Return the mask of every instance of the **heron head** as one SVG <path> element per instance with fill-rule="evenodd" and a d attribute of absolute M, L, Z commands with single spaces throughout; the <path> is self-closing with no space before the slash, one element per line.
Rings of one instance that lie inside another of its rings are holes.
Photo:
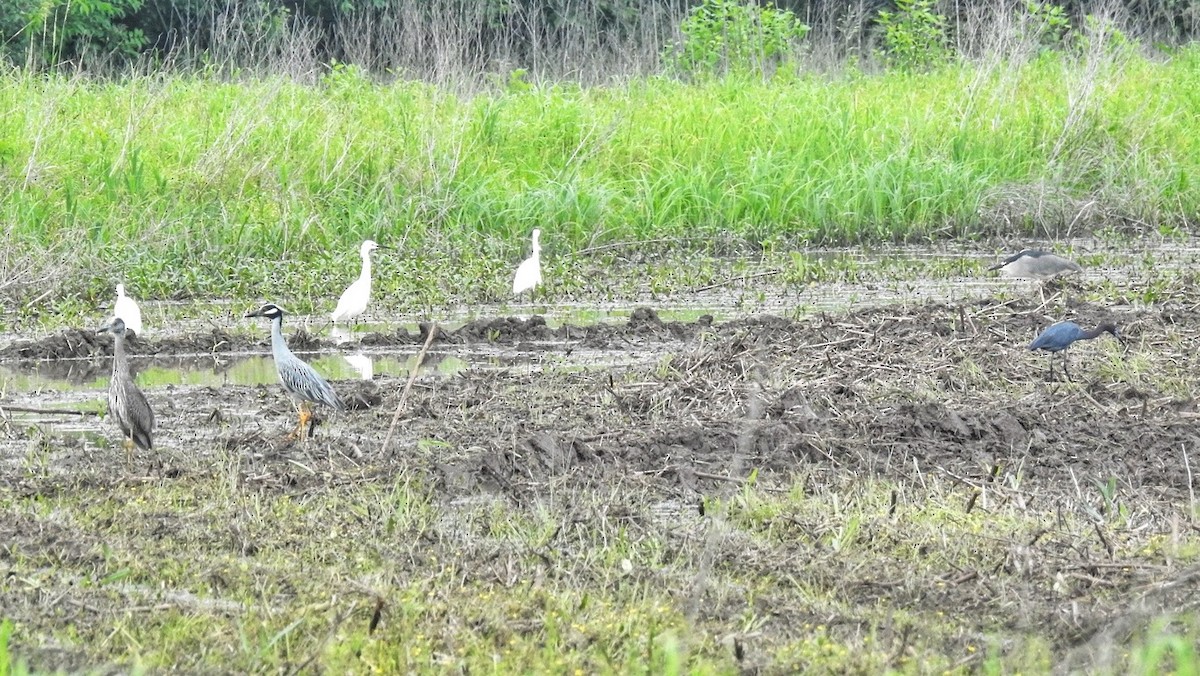
<path fill-rule="evenodd" d="M 1119 332 L 1118 328 L 1115 323 L 1109 321 L 1105 321 L 1098 326 L 1098 330 L 1101 332 L 1108 332 L 1120 341 L 1123 342 L 1124 338 Z"/>
<path fill-rule="evenodd" d="M 246 314 L 245 317 L 265 317 L 273 320 L 284 316 L 284 310 L 274 303 L 266 303 L 258 309 Z"/>
<path fill-rule="evenodd" d="M 373 240 L 368 239 L 363 242 L 360 247 L 360 254 L 364 256 L 368 255 L 373 251 L 386 248 L 379 245 Z"/>
<path fill-rule="evenodd" d="M 124 321 L 118 317 L 112 317 L 109 321 L 99 328 L 97 329 L 97 333 L 109 332 L 115 336 L 124 337 L 126 332 L 126 326 Z"/>

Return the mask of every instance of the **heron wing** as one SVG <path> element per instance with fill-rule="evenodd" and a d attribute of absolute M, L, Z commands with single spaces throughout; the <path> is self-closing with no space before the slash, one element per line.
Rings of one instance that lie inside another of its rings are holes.
<path fill-rule="evenodd" d="M 1053 352 L 1063 350 L 1072 342 L 1077 339 L 1078 334 L 1082 331 L 1078 325 L 1070 322 L 1060 322 L 1049 327 L 1030 344 L 1029 349 L 1034 350 L 1042 349 Z"/>
<path fill-rule="evenodd" d="M 310 365 L 298 358 L 294 358 L 278 365 L 279 375 L 287 391 L 297 397 L 315 403 L 319 403 L 339 411 L 345 410 L 345 406 L 328 382 Z"/>
<path fill-rule="evenodd" d="M 131 381 L 124 381 L 111 388 L 109 396 L 109 409 L 125 436 L 133 439 L 136 445 L 147 450 L 152 449 L 152 435 L 155 424 L 154 414 L 146 398 L 139 388 Z"/>

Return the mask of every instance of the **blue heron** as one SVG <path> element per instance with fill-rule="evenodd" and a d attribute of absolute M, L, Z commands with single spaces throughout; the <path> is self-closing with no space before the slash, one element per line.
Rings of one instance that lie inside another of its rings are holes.
<path fill-rule="evenodd" d="M 336 307 L 331 316 L 333 322 L 348 321 L 362 314 L 369 303 L 371 287 L 371 262 L 370 255 L 373 250 L 385 249 L 372 240 L 365 240 L 360 247 L 360 255 L 362 259 L 362 265 L 360 275 L 343 293 Z"/>
<path fill-rule="evenodd" d="M 1021 278 L 1047 280 L 1060 276 L 1081 272 L 1082 268 L 1077 264 L 1063 257 L 1041 250 L 1026 249 L 1005 259 L 1001 262 L 987 269 L 1000 271 L 1001 276 Z"/>
<path fill-rule="evenodd" d="M 108 411 L 110 416 L 115 419 L 123 435 L 123 442 L 128 462 L 132 454 L 134 445 L 146 450 L 152 450 L 152 434 L 155 424 L 153 412 L 144 395 L 135 383 L 130 373 L 125 351 L 126 323 L 119 317 L 115 317 L 96 331 L 112 333 L 114 340 L 114 355 L 113 368 L 108 391 Z"/>
<path fill-rule="evenodd" d="M 1050 353 L 1050 367 L 1048 379 L 1053 381 L 1053 353 L 1061 352 L 1063 356 L 1063 372 L 1067 379 L 1071 379 L 1067 364 L 1067 349 L 1075 342 L 1081 340 L 1091 340 L 1106 332 L 1111 334 L 1121 342 L 1121 337 L 1115 324 L 1108 322 L 1103 322 L 1095 328 L 1090 330 L 1085 330 L 1074 322 L 1065 321 L 1054 324 L 1038 335 L 1029 346 L 1029 350 L 1043 350 Z"/>
<path fill-rule="evenodd" d="M 288 347 L 282 332 L 283 309 L 272 303 L 266 303 L 257 310 L 247 313 L 245 317 L 266 317 L 272 320 L 271 329 L 272 351 L 278 374 L 283 388 L 298 405 L 299 413 L 299 422 L 292 437 L 303 439 L 307 436 L 307 426 L 312 415 L 308 404 L 321 404 L 338 411 L 345 411 L 346 407 L 333 389 L 311 366 L 294 355 Z"/>
<path fill-rule="evenodd" d="M 542 282 L 540 263 L 540 229 L 535 228 L 532 232 L 532 252 L 529 258 L 525 259 L 518 267 L 514 276 L 513 287 L 513 294 L 518 295 L 524 291 L 531 290 Z"/>

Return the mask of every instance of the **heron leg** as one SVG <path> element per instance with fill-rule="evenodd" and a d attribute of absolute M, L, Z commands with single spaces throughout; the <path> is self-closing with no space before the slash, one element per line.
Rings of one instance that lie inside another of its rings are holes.
<path fill-rule="evenodd" d="M 299 405 L 298 422 L 297 426 L 292 435 L 292 438 L 302 440 L 308 438 L 309 434 L 309 425 L 312 415 L 306 403 L 302 402 Z"/>
<path fill-rule="evenodd" d="M 134 443 L 132 439 L 127 437 L 123 437 L 123 446 L 125 455 L 126 465 L 131 467 L 133 457 Z"/>
<path fill-rule="evenodd" d="M 1063 357 L 1063 369 L 1065 377 L 1068 381 L 1072 381 L 1068 368 L 1068 354 L 1066 350 L 1062 351 Z"/>

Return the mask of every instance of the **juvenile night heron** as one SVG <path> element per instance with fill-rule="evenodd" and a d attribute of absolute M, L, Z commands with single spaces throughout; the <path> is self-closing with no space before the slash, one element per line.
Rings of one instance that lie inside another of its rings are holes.
<path fill-rule="evenodd" d="M 294 355 L 288 347 L 282 333 L 283 309 L 272 303 L 268 303 L 244 316 L 249 317 L 265 317 L 272 320 L 271 329 L 272 351 L 278 374 L 283 388 L 298 405 L 299 413 L 299 422 L 292 437 L 301 439 L 306 438 L 308 421 L 313 417 L 308 404 L 321 404 L 338 411 L 345 411 L 346 407 L 332 388 L 311 366 Z"/>
<path fill-rule="evenodd" d="M 999 270 L 1001 276 L 1021 278 L 1046 280 L 1083 271 L 1079 265 L 1063 257 L 1041 250 L 1026 249 L 987 269 L 992 270 Z"/>
<path fill-rule="evenodd" d="M 531 290 L 541 283 L 540 256 L 540 229 L 535 228 L 532 232 L 532 254 L 520 264 L 515 273 L 513 284 L 513 292 L 515 296 L 525 291 Z"/>
<path fill-rule="evenodd" d="M 331 316 L 333 322 L 348 321 L 362 314 L 369 303 L 371 287 L 371 262 L 370 255 L 373 250 L 385 249 L 372 240 L 365 240 L 360 247 L 360 255 L 362 259 L 362 265 L 360 275 L 343 293 L 336 307 Z"/>
<path fill-rule="evenodd" d="M 1116 325 L 1110 322 L 1104 322 L 1092 330 L 1085 330 L 1074 322 L 1065 321 L 1053 324 L 1039 335 L 1029 346 L 1029 350 L 1043 350 L 1050 353 L 1050 369 L 1048 375 L 1048 380 L 1053 380 L 1053 354 L 1061 352 L 1063 356 L 1063 372 L 1067 379 L 1071 379 L 1067 364 L 1067 349 L 1076 341 L 1093 339 L 1104 333 L 1111 333 L 1118 341 L 1122 341 Z"/>
<path fill-rule="evenodd" d="M 144 395 L 134 382 L 130 374 L 125 351 L 125 344 L 127 325 L 120 317 L 115 317 L 96 331 L 112 333 L 114 340 L 114 353 L 113 368 L 108 391 L 108 415 L 115 419 L 123 435 L 123 442 L 128 462 L 131 458 L 134 445 L 146 450 L 152 450 L 152 434 L 155 422 L 153 412 Z"/>
<path fill-rule="evenodd" d="M 124 284 L 116 284 L 117 298 L 114 305 L 114 316 L 123 320 L 126 331 L 132 333 L 136 337 L 142 337 L 142 320 L 139 306 L 134 299 L 126 295 Z"/>

